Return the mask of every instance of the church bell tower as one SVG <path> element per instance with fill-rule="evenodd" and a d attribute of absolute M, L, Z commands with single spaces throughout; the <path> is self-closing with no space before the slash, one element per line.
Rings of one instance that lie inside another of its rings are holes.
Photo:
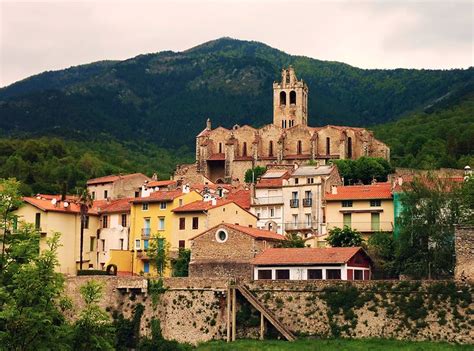
<path fill-rule="evenodd" d="M 301 124 L 306 126 L 307 124 L 308 86 L 302 80 L 298 81 L 292 66 L 289 66 L 289 68 L 283 69 L 281 74 L 282 78 L 280 83 L 274 82 L 273 85 L 273 112 L 273 124 L 279 127 L 285 129 Z"/>

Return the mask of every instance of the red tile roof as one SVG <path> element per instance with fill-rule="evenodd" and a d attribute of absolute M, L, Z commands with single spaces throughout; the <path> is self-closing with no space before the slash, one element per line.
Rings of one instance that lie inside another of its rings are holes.
<path fill-rule="evenodd" d="M 358 247 L 339 247 L 335 248 L 268 248 L 253 259 L 252 264 L 257 265 L 297 265 L 320 264 L 343 264 L 347 262 L 357 253 L 361 250 L 366 255 L 362 248 Z"/>
<path fill-rule="evenodd" d="M 87 181 L 87 185 L 99 184 L 108 183 L 114 182 L 120 179 L 132 178 L 136 176 L 142 176 L 146 178 L 147 178 L 144 174 L 140 173 L 132 173 L 134 174 L 116 175 L 109 175 L 107 176 L 90 179 Z"/>
<path fill-rule="evenodd" d="M 99 203 L 94 202 L 94 207 L 96 207 L 99 213 L 121 213 L 130 212 L 131 205 L 131 201 L 135 199 L 133 198 L 120 198 L 122 199 L 118 199 L 103 203 L 99 204 Z"/>
<path fill-rule="evenodd" d="M 234 202 L 229 200 L 225 200 L 221 199 L 223 200 L 218 200 L 216 204 L 212 206 L 212 201 L 207 201 L 199 200 L 182 206 L 172 210 L 172 212 L 199 212 L 206 211 L 210 209 L 219 207 Z"/>
<path fill-rule="evenodd" d="M 160 181 L 150 181 L 147 183 L 146 184 L 147 187 L 161 187 L 166 186 L 178 184 L 176 180 L 162 180 Z"/>
<path fill-rule="evenodd" d="M 210 160 L 225 160 L 225 154 L 223 153 L 216 153 L 212 155 L 207 159 Z"/>
<path fill-rule="evenodd" d="M 281 188 L 283 183 L 283 179 L 285 178 L 281 177 L 283 178 L 263 178 L 257 183 L 256 184 L 256 188 Z"/>
<path fill-rule="evenodd" d="M 23 197 L 23 201 L 30 204 L 35 207 L 39 209 L 44 211 L 57 212 L 76 214 L 80 213 L 80 205 L 76 202 L 69 199 L 65 201 L 59 201 L 61 195 L 40 195 L 42 196 L 30 197 Z M 88 214 L 93 215 L 97 215 L 97 209 L 95 206 L 96 203 L 94 203 L 93 207 L 88 210 Z M 57 200 L 54 205 L 51 201 L 53 198 Z M 67 203 L 67 206 L 64 205 Z"/>
<path fill-rule="evenodd" d="M 133 199 L 132 203 L 155 202 L 167 202 L 172 201 L 176 198 L 184 194 L 181 189 L 177 189 L 175 190 L 170 190 L 156 191 L 150 194 L 150 196 L 146 197 L 142 197 Z"/>
<path fill-rule="evenodd" d="M 388 199 L 392 198 L 391 183 L 378 183 L 371 185 L 365 185 L 343 186 L 337 186 L 337 194 L 330 193 L 326 194 L 326 201 L 341 200 L 351 200 L 374 199 Z"/>
<path fill-rule="evenodd" d="M 226 223 L 222 223 L 201 233 L 189 239 L 191 240 L 195 239 L 200 236 L 207 232 L 215 229 L 221 226 L 236 230 L 253 237 L 257 239 L 270 240 L 285 240 L 284 236 L 271 231 L 263 230 L 256 228 L 251 227 L 247 227 L 239 225 Z"/>
<path fill-rule="evenodd" d="M 250 209 L 251 201 L 251 191 L 246 189 L 242 189 L 231 192 L 229 192 L 226 197 L 226 199 L 230 200 L 236 203 L 241 207 L 247 210 Z"/>

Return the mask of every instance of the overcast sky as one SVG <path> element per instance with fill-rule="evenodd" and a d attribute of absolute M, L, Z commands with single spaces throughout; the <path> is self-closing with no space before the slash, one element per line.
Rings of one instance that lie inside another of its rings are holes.
<path fill-rule="evenodd" d="M 332 1 L 264 0 L 242 1 L 233 0 L 205 1 L 182 0 L 168 1 L 68 1 L 18 1 L 0 0 L 0 87 L 38 73 L 106 59 L 124 59 L 141 54 L 166 50 L 181 51 L 207 41 L 225 36 L 241 39 L 259 41 L 292 54 L 304 55 L 325 60 L 339 61 L 363 68 L 465 68 L 473 65 L 474 0 L 445 1 Z"/>

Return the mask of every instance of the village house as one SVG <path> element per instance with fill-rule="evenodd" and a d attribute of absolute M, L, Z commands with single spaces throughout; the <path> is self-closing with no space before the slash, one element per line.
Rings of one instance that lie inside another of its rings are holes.
<path fill-rule="evenodd" d="M 189 273 L 190 277 L 240 277 L 250 279 L 252 276 L 251 260 L 259 253 L 268 248 L 273 247 L 284 239 L 281 235 L 271 231 L 263 230 L 252 227 L 226 223 L 222 223 L 191 238 L 191 259 L 189 267 Z"/>
<path fill-rule="evenodd" d="M 196 163 L 178 166 L 173 179 L 179 179 L 189 183 L 202 183 L 204 178 L 216 183 L 226 183 L 243 182 L 246 171 L 256 166 L 266 166 L 272 164 L 300 165 L 310 161 L 319 165 L 326 165 L 330 159 L 356 159 L 363 156 L 390 158 L 390 150 L 388 146 L 376 139 L 371 132 L 363 128 L 340 126 L 308 127 L 308 87 L 302 80 L 298 80 L 293 68 L 282 69 L 281 82 L 273 83 L 273 123 L 259 128 L 235 125 L 230 129 L 219 127 L 212 130 L 211 121 L 207 119 L 206 128 L 196 136 Z"/>
<path fill-rule="evenodd" d="M 372 261 L 362 248 L 358 247 L 347 247 L 341 248 L 268 248 L 254 258 L 251 262 L 253 266 L 253 276 L 255 280 L 367 280 L 371 279 Z"/>
<path fill-rule="evenodd" d="M 326 220 L 327 232 L 333 228 L 342 228 L 345 226 L 360 231 L 366 239 L 373 233 L 379 231 L 392 232 L 394 225 L 394 209 L 391 183 L 377 183 L 369 185 L 337 186 L 332 187 L 331 192 L 326 195 Z"/>
<path fill-rule="evenodd" d="M 116 175 L 111 175 L 87 180 L 87 189 L 91 196 L 95 200 L 112 200 L 120 198 L 128 198 L 140 196 L 140 189 L 144 183 L 152 179 L 141 173 L 132 173 L 134 174 Z"/>

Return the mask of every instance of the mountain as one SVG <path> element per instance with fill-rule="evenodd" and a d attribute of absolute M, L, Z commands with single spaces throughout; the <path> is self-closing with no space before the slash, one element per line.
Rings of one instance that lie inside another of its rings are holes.
<path fill-rule="evenodd" d="M 419 111 L 463 89 L 473 81 L 474 69 L 432 70 L 399 69 L 391 70 L 364 70 L 341 63 L 290 55 L 261 43 L 221 38 L 182 52 L 167 51 L 139 56 L 123 61 L 104 61 L 74 67 L 64 70 L 42 73 L 0 89 L 0 133 L 4 136 L 30 137 L 53 136 L 76 140 L 130 140 L 151 143 L 161 148 L 172 149 L 186 145 L 192 151 L 195 135 L 203 129 L 208 116 L 215 125 L 230 127 L 237 123 L 257 126 L 272 122 L 272 82 L 279 79 L 280 68 L 291 64 L 295 67 L 297 75 L 305 80 L 309 87 L 309 112 L 311 125 L 337 124 L 367 126 L 392 121 L 414 111 Z"/>

